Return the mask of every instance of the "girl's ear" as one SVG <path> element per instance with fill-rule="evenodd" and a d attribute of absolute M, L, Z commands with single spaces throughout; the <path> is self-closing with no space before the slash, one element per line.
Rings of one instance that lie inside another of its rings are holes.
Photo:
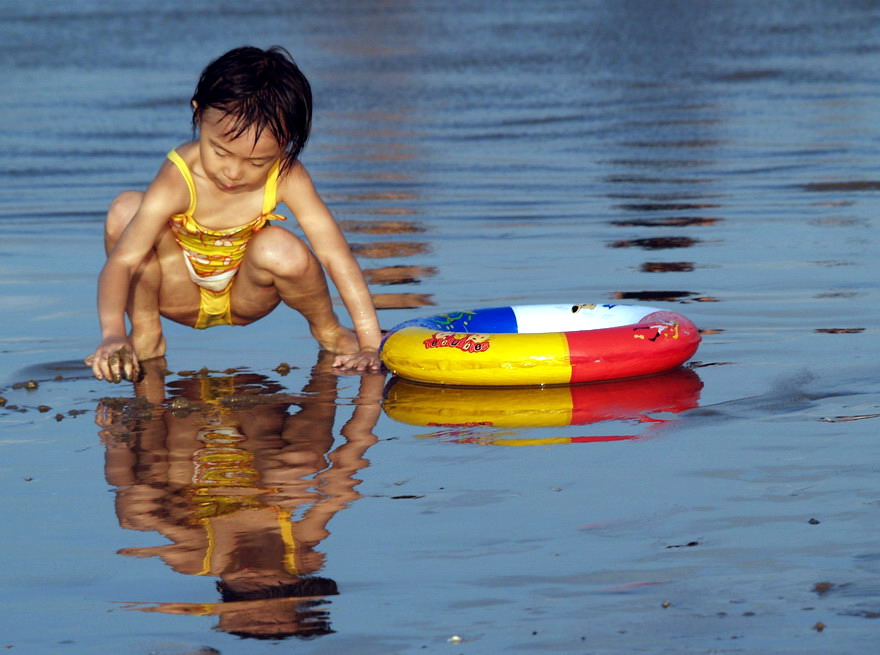
<path fill-rule="evenodd" d="M 192 107 L 194 111 L 198 109 L 198 103 L 194 100 L 192 100 L 191 103 Z"/>

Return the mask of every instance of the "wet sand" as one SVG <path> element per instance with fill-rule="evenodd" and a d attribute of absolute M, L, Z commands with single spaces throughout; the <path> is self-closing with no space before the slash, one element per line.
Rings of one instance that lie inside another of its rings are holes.
<path fill-rule="evenodd" d="M 879 96 L 875 7 L 845 1 L 829 9 L 800 3 L 677 3 L 662 12 L 654 2 L 514 4 L 515 11 L 466 5 L 329 3 L 294 14 L 196 2 L 184 13 L 166 1 L 8 9 L 0 64 L 12 91 L 0 102 L 3 130 L 0 267 L 0 476 L 6 537 L 0 543 L 0 645 L 15 653 L 345 653 L 829 653 L 871 653 L 880 615 L 877 470 L 880 387 L 876 371 L 878 286 L 876 226 Z M 301 319 L 282 309 L 249 328 L 199 332 L 168 323 L 169 357 L 144 386 L 98 384 L 78 362 L 95 343 L 94 282 L 101 264 L 101 212 L 118 189 L 143 186 L 169 148 L 189 137 L 186 100 L 205 61 L 242 42 L 285 43 L 311 77 L 317 97 L 315 132 L 303 159 L 348 235 L 371 284 L 384 328 L 422 313 L 519 303 L 628 302 L 676 309 L 700 325 L 704 342 L 690 365 L 672 376 L 588 388 L 578 418 L 563 415 L 553 391 L 434 393 L 381 377 L 335 376 L 323 363 Z"/>

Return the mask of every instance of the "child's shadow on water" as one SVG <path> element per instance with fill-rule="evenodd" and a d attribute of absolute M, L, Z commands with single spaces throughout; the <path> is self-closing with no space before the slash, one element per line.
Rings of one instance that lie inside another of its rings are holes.
<path fill-rule="evenodd" d="M 105 400 L 97 411 L 101 437 L 106 447 L 105 475 L 115 489 L 119 525 L 128 529 L 159 532 L 172 543 L 165 545 L 122 549 L 120 555 L 159 558 L 178 573 L 216 577 L 222 601 L 205 603 L 126 603 L 127 610 L 219 617 L 218 629 L 240 636 L 260 639 L 307 638 L 332 633 L 328 597 L 338 593 L 335 581 L 314 575 L 324 567 L 324 556 L 316 547 L 328 535 L 327 524 L 336 513 L 360 497 L 354 475 L 370 464 L 363 455 L 378 440 L 372 431 L 378 419 L 384 375 L 363 375 L 352 416 L 339 431 L 344 441 L 335 447 L 333 426 L 337 407 L 337 377 L 331 369 L 332 356 L 322 354 L 301 394 L 291 395 L 269 377 L 251 372 L 228 375 L 199 374 L 164 384 L 164 360 L 147 362 L 145 378 L 136 386 L 136 398 Z"/>

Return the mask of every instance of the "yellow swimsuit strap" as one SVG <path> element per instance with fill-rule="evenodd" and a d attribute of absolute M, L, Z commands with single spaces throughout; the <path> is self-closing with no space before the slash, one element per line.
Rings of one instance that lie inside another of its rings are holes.
<path fill-rule="evenodd" d="M 277 186 L 280 169 L 280 159 L 273 164 L 268 175 L 264 192 L 262 214 L 265 215 L 271 214 L 275 209 L 277 205 Z M 279 219 L 284 217 L 275 217 Z"/>
<path fill-rule="evenodd" d="M 280 169 L 280 160 L 276 160 L 269 172 L 266 183 L 261 214 L 266 215 L 271 214 L 275 209 L 277 205 L 277 186 Z M 176 150 L 177 149 L 173 149 L 167 154 L 167 158 L 174 163 L 183 176 L 188 188 L 190 196 L 190 203 L 185 215 L 192 217 L 194 213 L 196 205 L 196 195 L 195 184 L 190 170 L 186 163 Z M 283 219 L 283 217 L 277 217 L 276 218 Z"/>
<path fill-rule="evenodd" d="M 279 507 L 275 507 L 281 538 L 284 544 L 283 566 L 288 573 L 299 576 L 299 569 L 296 559 L 296 543 L 293 533 L 292 515 L 290 511 Z M 207 544 L 203 558 L 202 570 L 195 575 L 210 575 L 212 571 L 212 562 L 214 551 L 216 546 L 214 529 L 209 516 L 200 520 L 207 536 Z"/>
<path fill-rule="evenodd" d="M 283 508 L 276 507 L 278 525 L 279 525 L 281 537 L 284 543 L 285 552 L 284 555 L 284 567 L 287 572 L 294 575 L 299 575 L 299 568 L 296 557 L 296 542 L 293 532 L 293 526 L 291 512 Z"/>
<path fill-rule="evenodd" d="M 196 193 L 194 181 L 187 165 L 180 155 L 177 153 L 176 149 L 172 149 L 166 157 L 174 163 L 184 178 L 188 188 L 190 196 L 190 203 L 185 215 L 192 217 L 196 206 Z"/>

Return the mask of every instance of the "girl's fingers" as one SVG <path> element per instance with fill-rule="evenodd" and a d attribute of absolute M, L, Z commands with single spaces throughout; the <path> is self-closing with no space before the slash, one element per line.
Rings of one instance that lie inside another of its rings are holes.
<path fill-rule="evenodd" d="M 100 354 L 96 352 L 96 353 L 90 356 L 90 360 L 92 370 L 94 375 L 98 380 L 102 380 L 106 379 L 106 374 L 103 368 L 103 359 Z"/>
<path fill-rule="evenodd" d="M 116 383 L 124 379 L 134 381 L 139 376 L 140 362 L 130 346 L 125 345 L 108 355 L 100 348 L 94 353 L 84 358 L 84 363 L 90 366 L 95 377 L 99 380 L 105 380 Z"/>
<path fill-rule="evenodd" d="M 133 382 L 138 376 L 139 370 L 140 368 L 138 360 L 134 352 L 127 347 L 120 350 L 120 354 L 123 361 L 125 378 Z"/>
<path fill-rule="evenodd" d="M 141 369 L 140 363 L 135 353 L 132 350 L 131 355 L 133 370 L 133 375 L 131 379 L 134 380 L 139 376 Z"/>
<path fill-rule="evenodd" d="M 97 363 L 96 354 L 91 354 L 83 360 L 84 364 L 90 367 L 94 375 L 97 379 L 101 379 L 99 369 Z"/>
<path fill-rule="evenodd" d="M 337 355 L 334 361 L 334 367 L 344 370 L 355 370 L 360 372 L 369 371 L 378 371 L 381 367 L 381 363 L 377 352 L 372 350 L 363 350 L 358 353 L 341 355 Z"/>
<path fill-rule="evenodd" d="M 122 366 L 120 362 L 120 358 L 119 351 L 118 351 L 111 354 L 107 359 L 107 367 L 109 374 L 107 379 L 117 384 L 121 379 L 121 375 Z"/>

